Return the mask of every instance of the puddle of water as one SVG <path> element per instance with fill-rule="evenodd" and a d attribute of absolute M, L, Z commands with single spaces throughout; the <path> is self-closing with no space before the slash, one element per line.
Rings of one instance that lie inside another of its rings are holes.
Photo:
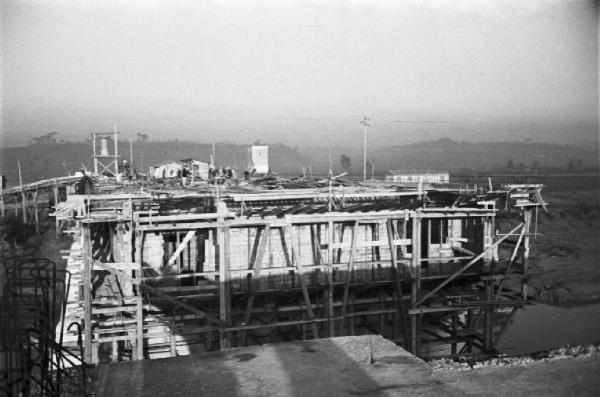
<path fill-rule="evenodd" d="M 600 304 L 563 308 L 540 304 L 525 307 L 517 312 L 508 328 L 495 347 L 500 351 L 512 355 L 518 355 L 570 345 L 580 345 L 600 343 Z"/>

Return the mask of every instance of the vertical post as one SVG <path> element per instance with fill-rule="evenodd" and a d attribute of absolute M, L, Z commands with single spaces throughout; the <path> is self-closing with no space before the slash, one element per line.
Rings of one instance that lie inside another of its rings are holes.
<path fill-rule="evenodd" d="M 130 161 L 131 167 L 134 167 L 133 152 L 133 137 L 130 137 Z"/>
<path fill-rule="evenodd" d="M 493 307 L 489 304 L 485 307 L 484 312 L 484 352 L 490 352 L 492 347 L 491 342 L 492 321 Z M 486 301 L 490 302 L 492 299 L 492 293 L 493 277 L 489 277 L 484 279 L 485 285 L 485 291 Z"/>
<path fill-rule="evenodd" d="M 94 174 L 97 175 L 98 173 L 98 161 L 96 157 L 97 156 L 96 149 L 96 141 L 97 137 L 95 132 L 93 132 L 92 135 L 93 156 Z"/>
<path fill-rule="evenodd" d="M 366 181 L 366 162 L 367 154 L 366 156 L 367 138 L 367 128 L 365 124 L 364 129 L 364 144 L 363 163 L 363 181 Z"/>
<path fill-rule="evenodd" d="M 353 336 L 355 335 L 355 323 L 354 310 L 354 306 L 355 298 L 353 293 L 350 298 L 350 302 L 349 309 L 351 315 L 350 316 L 349 321 L 350 335 Z"/>
<path fill-rule="evenodd" d="M 27 223 L 26 204 L 26 197 L 23 186 L 22 175 L 20 163 L 20 161 L 17 161 L 18 166 L 19 180 L 21 192 L 22 203 L 23 219 L 23 223 L 25 224 Z"/>
<path fill-rule="evenodd" d="M 56 179 L 54 181 L 53 193 L 54 195 L 55 215 L 55 219 L 56 233 L 58 234 L 60 230 L 60 220 L 58 214 L 58 210 L 59 194 L 58 183 Z"/>
<path fill-rule="evenodd" d="M 40 235 L 39 234 L 39 223 L 38 204 L 38 190 L 36 187 L 36 191 L 33 194 L 33 213 L 35 222 L 35 226 L 36 234 Z"/>
<path fill-rule="evenodd" d="M 361 122 L 363 126 L 363 133 L 364 137 L 363 148 L 363 181 L 366 181 L 366 166 L 367 160 L 366 162 L 367 156 L 367 127 L 370 126 L 368 122 L 369 120 L 370 119 L 365 116 Z"/>
<path fill-rule="evenodd" d="M 3 195 L 4 186 L 3 186 L 5 178 L 4 175 L 1 175 L 0 178 L 0 213 L 3 218 L 5 215 L 5 211 Z"/>
<path fill-rule="evenodd" d="M 310 325 L 313 333 L 313 338 L 319 338 L 317 326 L 314 321 L 314 313 L 312 309 L 312 305 L 310 300 L 310 296 L 305 282 L 303 278 L 302 266 L 299 255 L 298 241 L 295 241 L 295 237 L 293 226 L 291 223 L 286 226 L 286 233 L 289 237 L 290 241 L 290 246 L 292 253 L 291 258 L 296 270 L 297 275 L 300 286 L 301 286 L 305 304 L 306 313 L 310 321 Z"/>
<path fill-rule="evenodd" d="M 219 249 L 219 291 L 220 313 L 220 320 L 222 320 L 226 327 L 231 325 L 231 310 L 230 287 L 229 238 L 229 226 L 222 226 L 217 227 L 217 234 Z M 231 336 L 221 328 L 219 332 L 220 336 L 220 350 L 229 349 L 231 346 Z"/>
<path fill-rule="evenodd" d="M 118 344 L 119 342 L 115 340 L 116 341 L 112 341 L 112 347 L 111 362 L 114 363 L 118 362 L 119 357 L 118 348 Z"/>
<path fill-rule="evenodd" d="M 328 223 L 328 250 L 327 273 L 328 288 L 327 291 L 327 301 L 328 329 L 328 333 L 329 337 L 335 337 L 334 322 L 334 302 L 333 297 L 334 293 L 333 286 L 333 254 L 334 232 L 334 222 L 330 220 Z"/>
<path fill-rule="evenodd" d="M 143 328 L 144 324 L 143 309 L 143 296 L 141 290 L 141 285 L 137 285 L 136 308 L 136 357 L 139 361 L 144 359 L 144 341 Z M 143 252 L 142 254 L 143 246 L 143 240 L 144 236 L 143 231 L 136 230 L 135 233 L 131 233 L 132 236 L 135 235 L 135 261 L 137 265 L 136 275 L 140 284 L 143 283 L 142 276 L 143 278 Z"/>
<path fill-rule="evenodd" d="M 523 267 L 522 290 L 522 295 L 523 299 L 527 299 L 528 295 L 528 261 L 530 250 L 530 231 L 531 221 L 532 215 L 531 210 L 525 210 L 524 215 L 524 224 L 523 228 L 524 232 L 523 245 Z"/>
<path fill-rule="evenodd" d="M 379 314 L 379 331 L 380 335 L 385 336 L 385 316 L 383 312 L 384 308 L 384 301 L 381 288 L 379 288 L 378 291 L 378 308 L 380 313 Z"/>
<path fill-rule="evenodd" d="M 469 334 L 470 333 L 472 333 L 472 329 L 474 325 L 474 314 L 472 309 L 469 309 L 467 312 L 466 322 Z M 467 353 L 470 353 L 472 349 L 471 338 L 473 337 L 469 337 L 464 348 Z M 462 348 L 461 351 L 463 351 Z"/>
<path fill-rule="evenodd" d="M 411 262 L 414 276 L 411 287 L 411 307 L 415 310 L 420 291 L 420 273 L 421 241 L 421 221 L 419 212 L 415 212 L 413 215 L 413 223 L 411 243 L 412 245 L 412 258 Z M 419 341 L 420 337 L 419 322 L 419 315 L 414 313 L 411 317 L 411 352 L 417 356 L 419 352 Z"/>
<path fill-rule="evenodd" d="M 457 337 L 457 333 L 458 313 L 454 310 L 451 315 L 452 315 L 451 330 L 452 334 L 451 335 L 452 339 L 451 346 L 451 354 L 454 355 L 457 353 L 457 343 L 456 341 Z"/>
<path fill-rule="evenodd" d="M 397 328 L 398 312 L 402 323 L 403 337 L 403 342 L 405 347 L 408 347 L 408 330 L 405 315 L 405 311 L 403 301 L 403 295 L 400 276 L 400 271 L 397 259 L 397 249 L 394 243 L 394 232 L 392 220 L 388 220 L 386 225 L 387 229 L 388 242 L 390 247 L 390 256 L 392 264 L 392 271 L 394 276 L 397 301 L 398 311 L 394 313 L 394 338 L 397 338 Z"/>
<path fill-rule="evenodd" d="M 119 171 L 118 166 L 119 168 L 119 164 L 118 157 L 119 159 L 118 150 L 118 136 L 117 127 L 115 123 L 113 132 L 114 138 L 114 164 L 115 168 L 114 171 L 114 175 L 117 176 Z"/>
<path fill-rule="evenodd" d="M 82 277 L 84 308 L 84 361 L 88 364 L 94 364 L 92 357 L 92 333 L 91 310 L 91 290 L 92 254 L 91 250 L 90 231 L 88 226 L 84 226 L 82 229 L 82 235 L 83 253 L 82 257 L 83 261 L 83 272 Z"/>

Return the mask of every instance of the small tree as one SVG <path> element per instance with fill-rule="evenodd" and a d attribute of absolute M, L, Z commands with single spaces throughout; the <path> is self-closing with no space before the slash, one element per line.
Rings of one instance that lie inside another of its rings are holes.
<path fill-rule="evenodd" d="M 340 158 L 340 161 L 342 169 L 346 172 L 350 172 L 352 164 L 351 163 L 351 158 L 348 156 L 344 154 L 342 154 Z"/>
<path fill-rule="evenodd" d="M 55 131 L 49 133 L 32 139 L 31 144 L 36 145 L 53 145 L 57 144 L 56 137 L 56 135 L 59 133 Z"/>

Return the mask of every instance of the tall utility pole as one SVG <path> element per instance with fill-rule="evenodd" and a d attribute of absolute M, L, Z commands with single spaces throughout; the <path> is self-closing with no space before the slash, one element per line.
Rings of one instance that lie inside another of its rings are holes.
<path fill-rule="evenodd" d="M 363 181 L 366 181 L 366 174 L 367 152 L 367 127 L 371 126 L 370 125 L 369 122 L 369 118 L 365 116 L 361 122 L 360 123 L 364 128 L 363 127 L 364 137 L 364 143 L 363 147 L 364 151 L 363 156 Z"/>

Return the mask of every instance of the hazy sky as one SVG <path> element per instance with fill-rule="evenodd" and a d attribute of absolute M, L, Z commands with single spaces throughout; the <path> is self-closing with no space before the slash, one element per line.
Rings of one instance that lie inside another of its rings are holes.
<path fill-rule="evenodd" d="M 92 131 L 110 131 L 115 122 L 125 136 L 144 131 L 153 139 L 191 139 L 200 141 L 281 142 L 297 145 L 320 144 L 358 145 L 362 142 L 361 118 L 366 114 L 373 119 L 369 140 L 377 145 L 396 144 L 447 137 L 463 140 L 534 140 L 571 143 L 598 142 L 598 2 L 578 0 L 432 1 L 161 1 L 3 0 L 1 38 L 2 74 L 2 144 L 15 145 L 51 131 L 58 131 L 63 139 L 82 139 Z"/>

